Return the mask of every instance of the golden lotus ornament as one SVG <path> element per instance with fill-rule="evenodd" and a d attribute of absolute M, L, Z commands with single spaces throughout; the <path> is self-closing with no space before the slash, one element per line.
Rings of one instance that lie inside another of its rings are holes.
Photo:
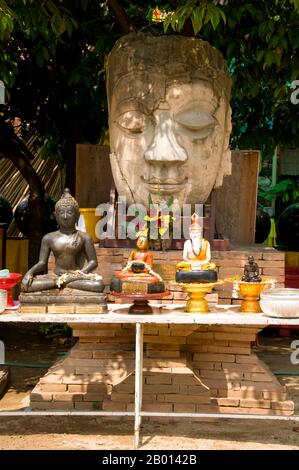
<path fill-rule="evenodd" d="M 268 288 L 273 288 L 275 284 L 274 280 L 266 278 L 262 278 L 260 282 L 249 282 L 243 281 L 239 278 L 228 278 L 223 281 L 233 283 L 233 298 L 238 298 L 238 291 L 243 298 L 240 307 L 240 312 L 247 313 L 261 313 L 261 309 L 259 300 L 261 292 Z"/>
<path fill-rule="evenodd" d="M 225 281 L 217 280 L 219 281 L 208 283 L 172 283 L 180 287 L 188 294 L 188 298 L 185 309 L 185 312 L 190 313 L 209 313 L 209 308 L 208 303 L 205 297 L 207 293 L 211 293 L 214 287 L 221 285 Z"/>

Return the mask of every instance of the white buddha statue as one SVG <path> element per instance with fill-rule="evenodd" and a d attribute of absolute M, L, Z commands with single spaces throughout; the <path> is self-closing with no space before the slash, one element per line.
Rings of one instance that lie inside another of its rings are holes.
<path fill-rule="evenodd" d="M 190 239 L 185 241 L 184 245 L 183 254 L 183 261 L 177 264 L 177 270 L 191 271 L 208 270 L 215 270 L 216 268 L 215 263 L 211 262 L 211 254 L 210 245 L 209 241 L 203 238 L 202 233 L 202 226 L 198 222 L 198 216 L 195 212 L 191 218 L 191 224 L 189 230 Z"/>
<path fill-rule="evenodd" d="M 203 239 L 202 228 L 198 221 L 198 216 L 195 212 L 191 218 L 191 223 L 189 230 L 190 239 L 184 243 L 183 257 L 183 261 L 179 262 L 176 267 L 176 282 L 195 283 L 204 283 L 217 281 L 217 269 L 215 263 L 211 262 L 211 253 L 209 241 L 204 238 Z"/>

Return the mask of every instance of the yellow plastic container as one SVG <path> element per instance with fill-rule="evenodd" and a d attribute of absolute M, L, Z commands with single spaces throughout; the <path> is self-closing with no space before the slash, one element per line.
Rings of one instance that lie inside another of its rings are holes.
<path fill-rule="evenodd" d="M 285 266 L 288 267 L 299 267 L 299 252 L 291 251 L 286 251 L 285 254 Z"/>
<path fill-rule="evenodd" d="M 83 217 L 86 230 L 86 231 L 92 238 L 94 242 L 98 242 L 99 241 L 97 237 L 96 238 L 96 234 L 95 230 L 97 222 L 99 221 L 101 217 L 100 216 L 96 216 L 95 213 L 96 209 L 94 208 L 80 208 L 80 213 Z"/>

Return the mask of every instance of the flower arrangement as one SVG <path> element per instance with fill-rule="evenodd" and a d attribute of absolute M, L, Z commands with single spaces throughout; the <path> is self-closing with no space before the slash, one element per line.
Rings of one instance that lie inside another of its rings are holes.
<path fill-rule="evenodd" d="M 173 196 L 169 197 L 167 201 L 163 200 L 159 200 L 154 203 L 150 194 L 148 197 L 148 209 L 147 214 L 144 218 L 145 223 L 144 228 L 137 233 L 137 237 L 142 235 L 148 238 L 152 248 L 165 250 L 171 241 L 172 231 L 172 225 L 175 218 L 171 215 L 170 210 L 174 200 Z"/>

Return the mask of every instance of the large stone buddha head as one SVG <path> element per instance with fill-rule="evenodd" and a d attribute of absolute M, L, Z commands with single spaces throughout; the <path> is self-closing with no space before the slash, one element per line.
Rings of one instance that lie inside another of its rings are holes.
<path fill-rule="evenodd" d="M 220 52 L 206 42 L 199 39 L 180 36 L 164 36 L 156 37 L 149 34 L 133 33 L 123 37 L 116 43 L 109 56 L 107 66 L 107 85 L 109 108 L 109 122 L 112 172 L 119 195 L 126 197 L 128 203 L 140 203 L 147 204 L 149 194 L 156 200 L 172 195 L 181 203 L 205 203 L 212 189 L 222 184 L 223 176 L 230 173 L 230 161 L 229 140 L 231 129 L 230 91 L 231 83 L 226 64 Z"/>

